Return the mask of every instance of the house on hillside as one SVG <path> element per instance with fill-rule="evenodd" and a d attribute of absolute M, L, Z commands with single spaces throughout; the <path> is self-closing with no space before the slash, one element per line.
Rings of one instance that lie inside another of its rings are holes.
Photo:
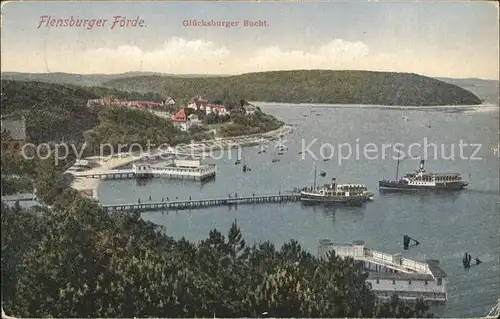
<path fill-rule="evenodd" d="M 164 103 L 163 101 L 164 105 L 173 105 L 175 104 L 175 100 L 171 97 L 169 96 L 165 96 Z"/>
<path fill-rule="evenodd" d="M 86 102 L 88 107 L 95 106 L 115 106 L 133 108 L 150 109 L 154 109 L 164 105 L 164 102 L 146 101 L 133 101 L 113 99 L 90 99 Z M 170 97 L 169 104 L 176 103 Z"/>
<path fill-rule="evenodd" d="M 89 99 L 87 102 L 87 107 L 96 106 L 100 106 L 105 105 L 104 99 Z"/>
<path fill-rule="evenodd" d="M 249 104 L 244 106 L 243 107 L 245 111 L 245 114 L 254 114 L 256 112 L 256 108 L 252 105 Z"/>
<path fill-rule="evenodd" d="M 196 114 L 192 114 L 188 116 L 188 120 L 191 124 L 191 126 L 195 125 L 199 125 L 201 122 Z"/>
<path fill-rule="evenodd" d="M 214 113 L 220 115 L 229 115 L 229 113 L 225 107 L 224 105 L 220 105 L 208 104 L 206 106 L 206 114 Z"/>
<path fill-rule="evenodd" d="M 178 113 L 174 115 L 171 119 L 174 125 L 174 126 L 179 127 L 182 131 L 186 131 L 190 128 L 192 124 L 187 116 L 185 109 L 181 109 Z"/>
<path fill-rule="evenodd" d="M 129 101 L 127 104 L 128 107 L 131 107 L 145 109 L 152 109 L 161 107 L 163 104 L 164 103 L 149 101 Z"/>
<path fill-rule="evenodd" d="M 26 141 L 26 121 L 24 117 L 22 117 L 19 119 L 11 119 L 2 116 L 1 121 L 1 127 L 2 131 L 1 138 L 1 145 L 2 151 L 11 150 L 16 151 L 20 151 Z"/>
<path fill-rule="evenodd" d="M 188 102 L 188 108 L 195 110 L 199 110 L 206 111 L 206 106 L 208 103 L 208 101 L 199 96 L 192 99 Z"/>

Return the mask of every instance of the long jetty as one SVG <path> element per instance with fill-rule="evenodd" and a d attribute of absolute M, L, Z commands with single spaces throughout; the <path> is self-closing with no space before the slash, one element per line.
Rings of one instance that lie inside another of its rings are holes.
<path fill-rule="evenodd" d="M 266 195 L 262 196 L 240 197 L 217 198 L 196 200 L 174 201 L 150 202 L 125 204 L 101 205 L 105 212 L 130 212 L 137 211 L 142 212 L 164 210 L 177 210 L 194 209 L 221 206 L 234 206 L 242 204 L 251 204 L 274 203 L 296 202 L 300 200 L 300 195 L 294 194 L 286 194 L 282 195 Z"/>

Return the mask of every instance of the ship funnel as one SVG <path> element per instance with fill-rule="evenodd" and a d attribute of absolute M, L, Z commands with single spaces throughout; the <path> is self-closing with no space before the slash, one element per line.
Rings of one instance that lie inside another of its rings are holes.
<path fill-rule="evenodd" d="M 425 160 L 421 160 L 420 163 L 420 170 L 423 170 L 424 168 L 424 166 Z"/>

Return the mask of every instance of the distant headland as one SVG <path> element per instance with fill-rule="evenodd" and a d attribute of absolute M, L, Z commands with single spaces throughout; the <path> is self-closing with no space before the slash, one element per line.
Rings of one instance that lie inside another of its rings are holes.
<path fill-rule="evenodd" d="M 483 102 L 481 98 L 461 85 L 454 79 L 437 79 L 410 73 L 402 73 L 344 70 L 340 71 L 330 70 L 294 70 L 290 71 L 272 71 L 229 76 L 217 75 L 210 76 L 198 75 L 172 75 L 149 72 L 136 72 L 108 75 L 104 74 L 86 75 L 59 73 L 28 73 L 2 72 L 2 79 L 42 81 L 56 83 L 102 86 L 128 91 L 166 93 L 173 96 L 193 96 L 201 94 L 216 100 L 238 99 L 243 97 L 247 100 L 271 102 L 298 103 L 355 104 L 417 106 L 456 105 L 477 105 Z"/>

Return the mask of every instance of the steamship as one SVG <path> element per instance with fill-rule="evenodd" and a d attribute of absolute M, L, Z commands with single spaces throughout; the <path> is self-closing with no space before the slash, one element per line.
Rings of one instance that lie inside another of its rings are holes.
<path fill-rule="evenodd" d="M 396 173 L 396 180 L 384 180 L 378 182 L 379 190 L 405 191 L 406 190 L 460 190 L 466 187 L 469 183 L 461 178 L 461 174 L 457 173 L 441 173 L 425 172 L 424 165 L 425 161 L 421 159 L 419 169 L 414 173 L 408 173 L 398 180 L 399 160 L 398 161 L 398 165 Z"/>
<path fill-rule="evenodd" d="M 360 205 L 365 202 L 373 199 L 374 194 L 368 191 L 367 186 L 360 184 L 337 184 L 336 178 L 332 178 L 332 182 L 321 187 L 316 187 L 316 168 L 315 170 L 314 187 L 304 188 L 300 194 L 300 201 L 304 203 L 317 204 L 337 204 L 356 205 Z"/>

